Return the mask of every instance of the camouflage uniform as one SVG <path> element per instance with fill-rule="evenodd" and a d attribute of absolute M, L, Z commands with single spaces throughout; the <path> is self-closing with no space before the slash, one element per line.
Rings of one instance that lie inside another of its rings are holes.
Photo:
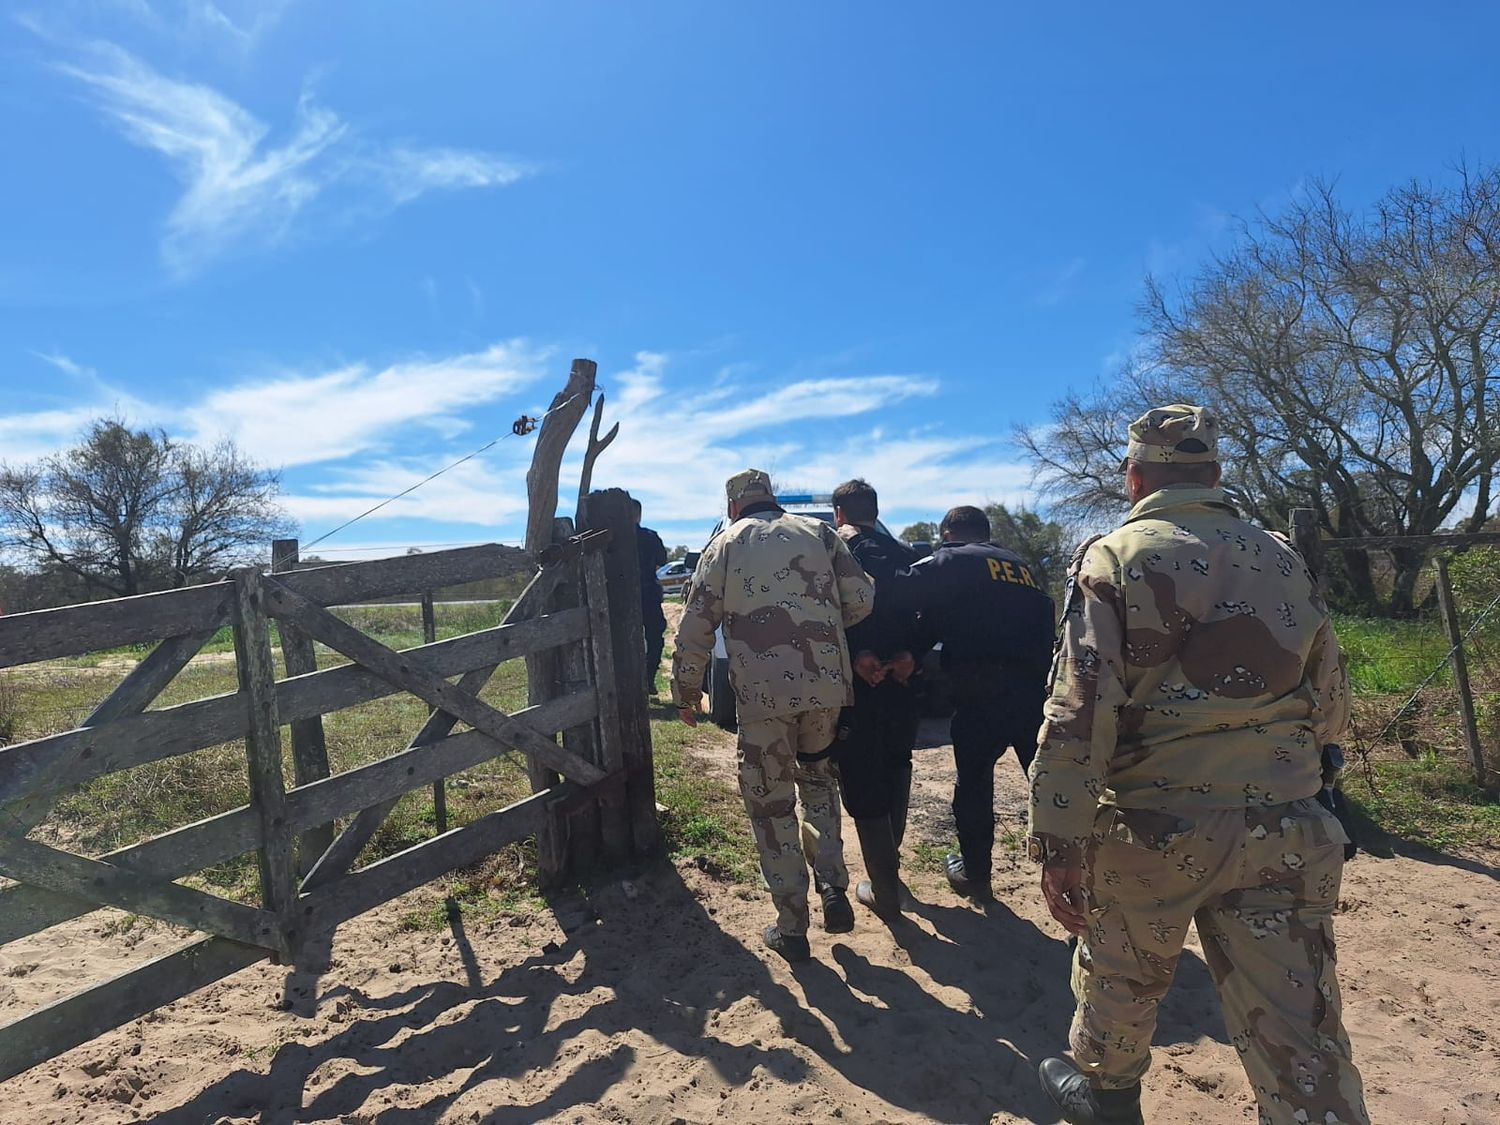
<path fill-rule="evenodd" d="M 1052 861 L 1085 866 L 1090 928 L 1076 951 L 1073 982 L 1078 1004 L 1071 1034 L 1076 1062 L 1098 1088 L 1127 1089 L 1146 1072 L 1159 1001 L 1169 987 L 1189 922 L 1195 920 L 1231 1033 L 1254 1090 L 1263 1123 L 1323 1122 L 1368 1123 L 1360 1080 L 1341 1021 L 1332 924 L 1347 838 L 1336 820 L 1312 799 L 1322 786 L 1320 746 L 1339 737 L 1348 720 L 1348 684 L 1329 615 L 1303 562 L 1284 542 L 1242 521 L 1219 488 L 1172 485 L 1141 499 L 1121 528 L 1082 547 L 1073 564 L 1037 756 L 1031 772 L 1032 838 Z M 1212 418 L 1193 408 L 1170 407 L 1150 412 L 1132 426 L 1131 460 L 1162 462 L 1215 460 Z"/>
<path fill-rule="evenodd" d="M 675 642 L 672 692 L 677 705 L 697 707 L 717 628 L 722 624 L 740 724 L 738 746 L 740 789 L 755 832 L 763 873 L 777 909 L 779 931 L 788 936 L 804 935 L 808 927 L 808 863 L 812 863 L 820 884 L 846 890 L 849 876 L 843 861 L 837 774 L 828 756 L 841 708 L 853 702 L 850 660 L 844 630 L 870 614 L 874 587 L 828 523 L 787 513 L 775 506 L 768 476 L 753 469 L 728 481 L 728 497 L 753 510 L 730 524 L 706 547 L 686 591 L 684 615 Z"/>

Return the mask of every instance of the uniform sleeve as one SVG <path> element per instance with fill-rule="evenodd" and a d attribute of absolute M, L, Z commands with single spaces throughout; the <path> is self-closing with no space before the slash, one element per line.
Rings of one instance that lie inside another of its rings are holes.
<path fill-rule="evenodd" d="M 874 601 L 874 583 L 854 559 L 845 542 L 825 524 L 824 542 L 828 544 L 843 622 L 845 629 L 864 620 L 872 612 Z"/>
<path fill-rule="evenodd" d="M 1083 863 L 1083 848 L 1092 831 L 1108 765 L 1116 747 L 1118 711 L 1128 698 L 1124 682 L 1124 634 L 1119 567 L 1114 553 L 1097 543 L 1086 552 L 1071 583 L 1052 668 L 1050 698 L 1046 701 L 1037 754 L 1031 769 L 1030 831 L 1042 838 L 1049 857 L 1077 866 Z"/>
<path fill-rule="evenodd" d="M 704 551 L 686 589 L 684 612 L 675 638 L 671 689 L 673 701 L 680 706 L 696 706 L 702 695 L 705 671 L 712 656 L 715 632 L 722 620 L 727 561 L 720 539 L 715 539 Z"/>
<path fill-rule="evenodd" d="M 1330 620 L 1325 620 L 1316 635 L 1309 657 L 1306 674 L 1318 706 L 1314 731 L 1319 747 L 1340 741 L 1347 730 L 1350 712 L 1350 690 L 1345 662 Z"/>

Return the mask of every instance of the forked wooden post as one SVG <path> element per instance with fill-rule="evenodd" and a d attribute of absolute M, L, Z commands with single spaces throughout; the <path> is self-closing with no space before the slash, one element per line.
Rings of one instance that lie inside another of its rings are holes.
<path fill-rule="evenodd" d="M 619 753 L 627 773 L 626 806 L 634 851 L 646 855 L 657 847 L 659 836 L 654 784 L 654 764 L 645 685 L 645 648 L 641 599 L 641 581 L 634 510 L 629 493 L 616 489 L 591 492 L 581 504 L 587 530 L 610 530 L 611 539 L 603 555 L 620 741 Z M 615 752 L 606 741 L 606 755 Z"/>
<path fill-rule="evenodd" d="M 1468 751 L 1476 784 L 1487 789 L 1489 782 L 1482 743 L 1478 730 L 1464 647 L 1463 635 L 1455 607 L 1447 558 L 1439 554 L 1436 559 L 1436 584 L 1440 609 L 1450 646 L 1450 661 L 1458 689 L 1461 717 Z"/>
<path fill-rule="evenodd" d="M 291 731 L 295 784 L 301 786 L 330 776 L 330 766 L 321 715 L 291 722 Z M 315 647 L 310 637 L 290 624 L 282 623 L 279 628 L 284 663 L 288 677 L 308 674 L 317 671 Z M 332 842 L 335 828 L 330 824 L 311 829 L 300 836 L 298 851 L 298 871 L 304 877 Z M 300 560 L 300 544 L 296 538 L 274 540 L 272 544 L 272 573 L 282 573 L 295 570 Z"/>
<path fill-rule="evenodd" d="M 572 436 L 588 408 L 595 388 L 597 364 L 587 358 L 574 359 L 565 387 L 555 395 L 538 433 L 527 478 L 528 518 L 524 547 L 535 559 L 558 541 L 557 512 L 561 463 Z M 534 705 L 556 696 L 563 669 L 560 653 L 540 653 L 527 658 L 528 700 Z M 566 846 L 560 820 L 550 820 L 537 839 L 539 877 L 544 884 L 559 882 L 567 866 Z M 557 784 L 557 776 L 535 760 L 528 760 L 527 769 L 533 792 L 540 792 Z M 551 611 L 553 603 L 542 606 L 540 612 Z"/>
<path fill-rule="evenodd" d="M 292 852 L 292 838 L 282 766 L 282 754 L 275 671 L 261 575 L 257 568 L 245 568 L 234 573 L 235 601 L 235 645 L 240 694 L 243 699 L 251 808 L 259 821 L 259 864 L 264 907 L 283 921 L 280 937 L 281 954 L 290 955 L 298 937 L 291 929 L 292 911 L 296 904 L 297 885 Z"/>

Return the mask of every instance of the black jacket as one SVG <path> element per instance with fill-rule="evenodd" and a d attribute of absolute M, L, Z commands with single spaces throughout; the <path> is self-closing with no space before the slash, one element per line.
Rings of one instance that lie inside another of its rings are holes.
<path fill-rule="evenodd" d="M 1040 580 L 1014 552 L 992 543 L 942 544 L 933 555 L 895 574 L 883 586 L 877 581 L 877 607 L 884 597 L 891 611 L 917 611 L 929 640 L 942 642 L 942 666 L 954 670 L 973 665 L 1008 665 L 1045 675 L 1050 664 L 1055 626 L 1054 604 Z"/>
<path fill-rule="evenodd" d="M 656 576 L 657 569 L 667 563 L 667 552 L 661 539 L 655 531 L 638 525 L 636 531 L 642 600 L 643 605 L 660 604 L 663 600 L 661 588 Z"/>
<path fill-rule="evenodd" d="M 916 554 L 905 544 L 877 530 L 862 527 L 845 541 L 854 558 L 875 583 L 875 602 L 870 616 L 846 630 L 851 656 L 868 650 L 884 661 L 903 651 L 911 653 L 918 661 L 930 645 L 924 644 L 916 613 L 910 609 L 901 609 L 888 603 L 882 592 L 898 572 L 912 565 L 917 559 Z"/>

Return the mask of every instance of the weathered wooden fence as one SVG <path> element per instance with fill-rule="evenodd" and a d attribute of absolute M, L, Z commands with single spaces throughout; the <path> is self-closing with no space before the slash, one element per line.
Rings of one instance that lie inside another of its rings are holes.
<path fill-rule="evenodd" d="M 491 546 L 294 571 L 283 543 L 272 575 L 250 568 L 212 585 L 0 618 L 0 669 L 147 641 L 160 643 L 77 729 L 0 749 L 0 873 L 17 883 L 0 891 L 0 946 L 103 907 L 117 907 L 209 935 L 97 986 L 55 1000 L 0 1029 L 0 1081 L 264 958 L 292 964 L 306 938 L 526 837 L 557 838 L 582 814 L 609 859 L 649 849 L 655 841 L 655 806 L 644 698 L 639 699 L 641 647 L 633 534 L 628 507 L 600 492 L 596 530 L 551 546 L 538 558 L 519 549 Z M 86 857 L 29 838 L 62 793 L 104 775 L 240 739 L 245 747 L 250 803 L 105 855 Z M 360 869 L 353 864 L 402 795 L 515 750 L 550 781 L 531 796 Z M 328 606 L 414 593 L 530 570 L 537 572 L 498 627 L 450 639 L 396 652 L 331 613 Z M 331 776 L 320 716 L 401 692 L 417 696 L 431 707 L 430 717 L 402 752 Z M 157 710 L 148 707 L 217 630 L 233 627 L 239 691 Z M 503 661 L 553 653 L 556 676 L 531 688 L 530 706 L 507 715 L 478 694 Z M 260 902 L 249 906 L 177 881 L 252 851 L 259 857 Z M 317 669 L 313 642 L 345 655 L 352 663 Z M 287 675 L 277 681 L 269 628 L 278 623 Z M 291 729 L 292 785 L 283 776 L 282 726 Z"/>

